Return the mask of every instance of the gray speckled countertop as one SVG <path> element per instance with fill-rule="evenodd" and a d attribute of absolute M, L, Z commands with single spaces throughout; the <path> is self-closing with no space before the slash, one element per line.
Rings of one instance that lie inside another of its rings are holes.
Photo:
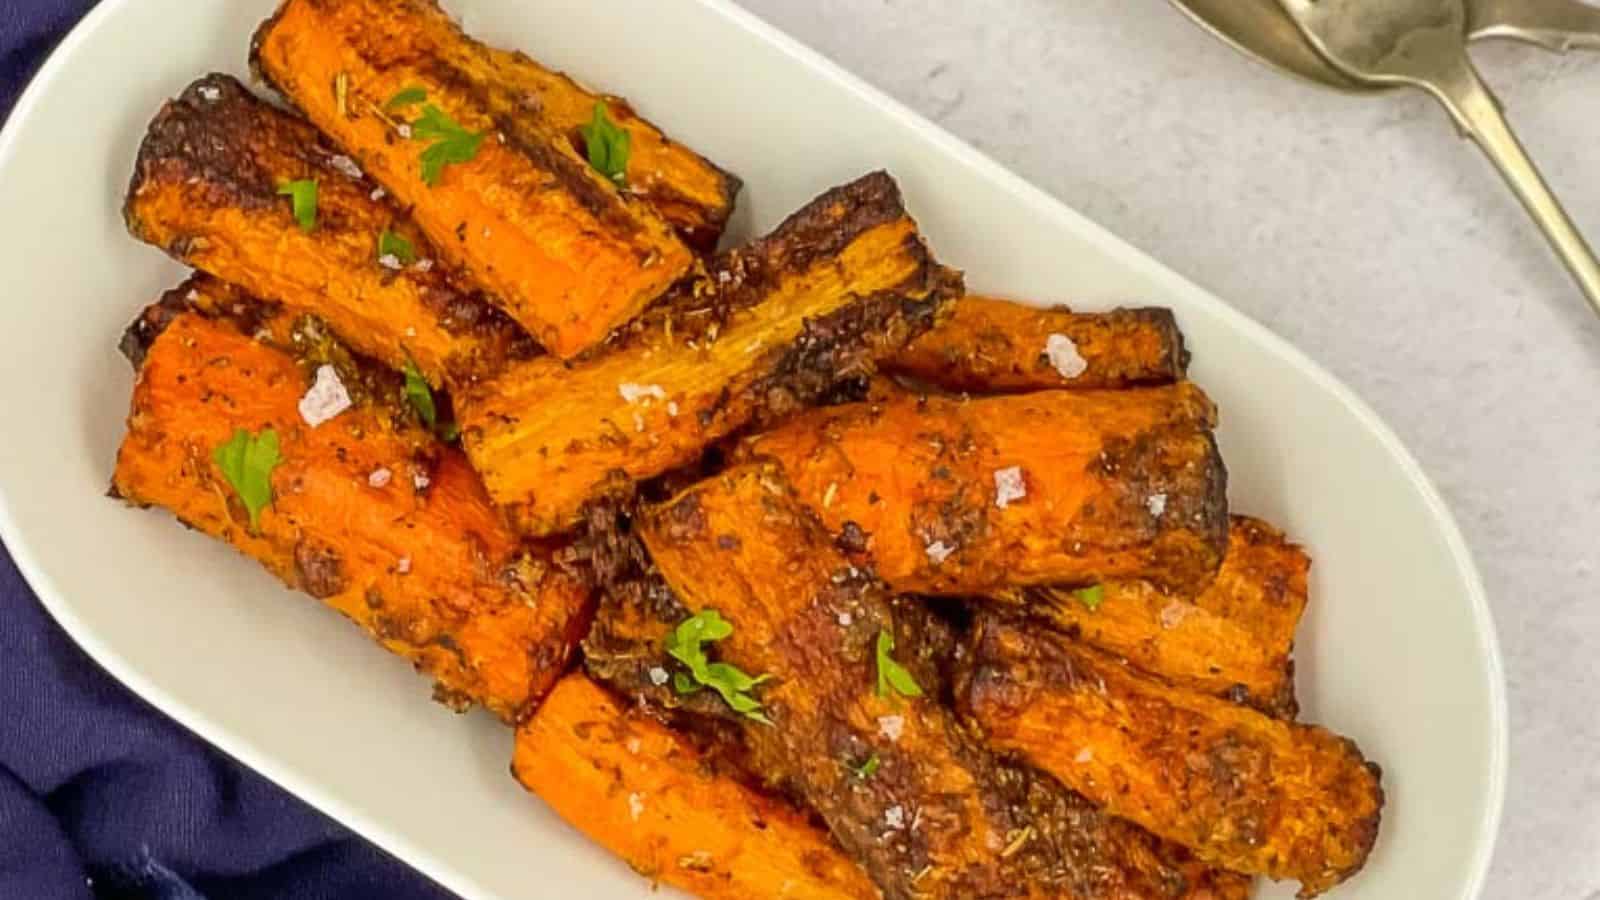
<path fill-rule="evenodd" d="M 1160 0 L 806 0 L 739 0 L 743 5 L 936 121 L 1294 342 L 1352 386 L 1393 425 L 1439 486 L 1458 517 L 1486 578 L 1506 659 L 1512 715 L 1512 767 L 1504 825 L 1486 897 L 1525 900 L 1600 900 L 1600 327 L 1518 206 L 1474 149 L 1458 139 L 1435 103 L 1418 94 L 1358 99 L 1316 90 L 1247 63 L 1188 23 Z M 1581 226 L 1600 244 L 1600 54 L 1566 57 L 1505 45 L 1481 47 L 1475 57 L 1506 103 L 1517 127 Z"/>

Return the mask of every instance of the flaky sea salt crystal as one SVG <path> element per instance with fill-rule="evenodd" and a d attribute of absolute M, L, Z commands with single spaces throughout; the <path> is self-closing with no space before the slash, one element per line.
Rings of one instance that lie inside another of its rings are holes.
<path fill-rule="evenodd" d="M 669 679 L 669 673 L 663 668 L 658 666 L 652 668 L 648 671 L 648 675 L 652 683 L 658 686 L 665 685 Z"/>
<path fill-rule="evenodd" d="M 925 551 L 930 561 L 937 565 L 943 563 L 948 557 L 954 553 L 955 548 L 951 547 L 940 541 L 936 541 L 926 546 Z"/>
<path fill-rule="evenodd" d="M 1049 334 L 1046 342 L 1045 353 L 1052 367 L 1065 379 L 1071 380 L 1080 377 L 1088 368 L 1087 362 L 1081 355 L 1075 342 L 1065 334 Z"/>
<path fill-rule="evenodd" d="M 898 742 L 903 732 L 905 721 L 904 717 L 899 715 L 887 715 L 881 717 L 877 720 L 880 734 L 892 742 Z"/>
<path fill-rule="evenodd" d="M 996 491 L 995 504 L 998 509 L 1006 509 L 1011 502 L 1025 498 L 1027 493 L 1024 474 L 1021 466 L 1014 466 L 1004 469 L 996 470 L 993 475 Z"/>
<path fill-rule="evenodd" d="M 334 367 L 330 365 L 322 365 L 316 371 L 313 384 L 299 402 L 299 412 L 307 424 L 314 428 L 334 418 L 351 407 L 352 403 L 350 396 Z"/>
<path fill-rule="evenodd" d="M 667 395 L 659 384 L 642 385 L 633 383 L 623 383 L 618 385 L 618 393 L 626 403 L 636 404 L 646 399 L 665 400 Z"/>
<path fill-rule="evenodd" d="M 349 178 L 358 180 L 363 177 L 363 172 L 353 159 L 348 156 L 340 154 L 331 157 L 330 164 L 335 170 Z"/>
<path fill-rule="evenodd" d="M 1164 514 L 1167 504 L 1167 495 L 1164 493 L 1157 493 L 1149 496 L 1146 502 L 1146 506 L 1152 517 L 1159 518 Z"/>
<path fill-rule="evenodd" d="M 387 486 L 392 481 L 392 471 L 386 467 L 380 467 L 369 473 L 368 480 L 369 487 L 380 488 Z"/>
<path fill-rule="evenodd" d="M 1159 620 L 1162 627 L 1168 630 L 1175 628 L 1189 615 L 1189 608 L 1181 603 L 1174 601 L 1167 604 L 1159 613 Z"/>

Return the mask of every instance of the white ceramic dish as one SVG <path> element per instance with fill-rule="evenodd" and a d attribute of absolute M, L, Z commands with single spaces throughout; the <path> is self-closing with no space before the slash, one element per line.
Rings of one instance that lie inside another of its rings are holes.
<path fill-rule="evenodd" d="M 181 275 L 177 267 L 125 236 L 118 213 L 138 139 L 160 102 L 208 69 L 243 73 L 247 38 L 273 0 L 105 0 L 61 46 L 17 108 L 0 141 L 0 266 L 8 281 L 0 312 L 0 402 L 8 415 L 0 451 L 0 533 L 52 614 L 110 672 L 193 730 L 466 897 L 650 897 L 642 880 L 570 831 L 507 777 L 511 737 L 484 716 L 455 717 L 427 700 L 428 686 L 311 600 L 289 595 L 254 566 L 158 513 L 127 510 L 103 498 L 132 378 L 113 345 L 135 312 Z M 1175 307 L 1197 357 L 1192 374 L 1220 402 L 1234 507 L 1277 521 L 1314 552 L 1313 604 L 1300 637 L 1299 684 L 1308 717 L 1353 737 L 1386 769 L 1387 806 L 1380 843 L 1367 869 L 1335 897 L 1463 900 L 1478 896 L 1498 825 L 1506 762 L 1506 713 L 1499 654 L 1482 587 L 1457 529 L 1433 488 L 1389 430 L 1350 392 L 1279 339 L 916 116 L 722 0 L 658 0 L 618 7 L 584 0 L 467 0 L 469 28 L 627 95 L 671 132 L 746 178 L 739 230 L 762 230 L 824 188 L 880 166 L 895 173 L 937 251 L 980 288 L 1095 307 L 1137 300 Z"/>

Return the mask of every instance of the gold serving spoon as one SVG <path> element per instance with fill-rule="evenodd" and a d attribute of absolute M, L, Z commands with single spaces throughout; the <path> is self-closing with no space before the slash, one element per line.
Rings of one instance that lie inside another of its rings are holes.
<path fill-rule="evenodd" d="M 1600 263 L 1513 133 L 1497 100 L 1476 72 L 1467 54 L 1468 14 L 1464 0 L 1278 0 L 1320 54 L 1352 80 L 1374 86 L 1402 85 L 1427 90 L 1447 108 L 1464 135 L 1476 142 L 1496 166 L 1540 227 L 1587 297 L 1596 314 L 1600 316 Z"/>
<path fill-rule="evenodd" d="M 1170 0 L 1177 7 L 1212 34 L 1251 57 L 1312 82 L 1348 92 L 1376 91 L 1387 87 L 1355 80 L 1323 58 L 1301 33 L 1297 25 L 1276 0 Z M 1576 48 L 1600 49 L 1600 8 L 1575 0 L 1468 0 L 1468 33 L 1473 40 L 1499 38 L 1518 40 L 1561 52 Z"/>

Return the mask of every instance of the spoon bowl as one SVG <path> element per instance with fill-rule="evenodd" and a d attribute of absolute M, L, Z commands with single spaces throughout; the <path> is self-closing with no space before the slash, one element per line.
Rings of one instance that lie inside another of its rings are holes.
<path fill-rule="evenodd" d="M 1171 0 L 1172 4 L 1207 31 L 1252 58 L 1314 84 L 1350 93 L 1369 93 L 1384 90 L 1387 86 L 1355 80 L 1327 61 L 1305 38 L 1295 23 L 1276 0 Z M 1600 49 L 1600 9 L 1578 0 L 1471 0 L 1466 4 L 1469 37 L 1473 40 L 1512 39 L 1559 51 L 1577 48 Z"/>

